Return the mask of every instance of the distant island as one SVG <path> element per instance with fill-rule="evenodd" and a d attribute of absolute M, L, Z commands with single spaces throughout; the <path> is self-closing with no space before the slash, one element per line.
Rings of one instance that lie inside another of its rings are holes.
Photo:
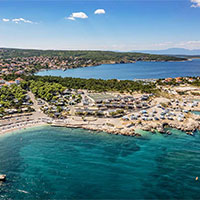
<path fill-rule="evenodd" d="M 37 72 L 44 69 L 60 69 L 64 70 L 81 67 L 95 66 L 103 64 L 133 63 L 139 61 L 150 61 L 154 62 L 163 61 L 163 62 L 170 61 L 184 61 L 188 59 L 186 58 L 173 56 L 163 55 L 157 55 L 141 53 L 120 52 L 104 51 L 89 51 L 83 50 L 85 51 L 78 50 L 74 51 L 70 50 L 42 50 L 20 49 L 16 49 L 0 48 L 0 62 L 1 74 L 6 74 L 4 75 L 13 74 L 21 75 L 24 74 L 29 75 Z"/>
<path fill-rule="evenodd" d="M 200 57 L 200 49 L 196 49 L 192 50 L 184 48 L 167 48 L 169 49 L 155 50 L 132 50 L 132 52 L 136 52 L 145 53 L 153 54 L 168 55 L 177 55 L 192 56 L 196 56 Z"/>

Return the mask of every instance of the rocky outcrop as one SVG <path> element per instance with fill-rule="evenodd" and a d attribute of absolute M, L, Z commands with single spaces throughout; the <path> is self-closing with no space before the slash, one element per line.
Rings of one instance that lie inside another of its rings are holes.
<path fill-rule="evenodd" d="M 164 128 L 162 127 L 158 127 L 157 130 L 159 133 L 164 134 L 165 132 Z"/>
<path fill-rule="evenodd" d="M 200 122 L 192 118 L 187 118 L 184 122 L 178 123 L 174 121 L 160 122 L 156 122 L 144 124 L 136 125 L 132 127 L 120 127 L 122 128 L 111 127 L 105 124 L 96 124 L 98 125 L 92 124 L 88 124 L 84 123 L 78 124 L 62 124 L 64 125 L 56 124 L 53 125 L 74 128 L 81 128 L 94 131 L 98 131 L 103 132 L 101 131 L 108 132 L 106 133 L 117 135 L 132 136 L 140 137 L 141 135 L 137 133 L 135 133 L 135 128 L 140 129 L 154 133 L 158 133 L 171 135 L 172 133 L 168 130 L 166 130 L 166 126 L 168 128 L 172 128 L 180 130 L 186 132 L 186 134 L 191 135 L 197 130 L 199 130 L 200 126 Z"/>

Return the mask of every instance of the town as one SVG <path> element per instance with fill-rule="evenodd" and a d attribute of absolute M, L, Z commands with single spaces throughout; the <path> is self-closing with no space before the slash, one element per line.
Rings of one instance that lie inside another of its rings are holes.
<path fill-rule="evenodd" d="M 59 69 L 66 70 L 71 68 L 75 68 L 79 66 L 83 67 L 97 65 L 90 59 L 86 59 L 88 60 L 78 57 L 74 57 L 70 56 L 69 58 L 61 58 L 57 56 L 50 57 L 48 56 L 35 56 L 31 57 L 23 57 L 0 59 L 0 65 L 1 71 L 0 73 L 3 75 L 13 74 L 13 73 L 17 75 L 26 74 L 31 74 L 36 72 L 42 69 Z"/>
<path fill-rule="evenodd" d="M 139 53 L 124 53 L 108 51 L 64 51 L 32 50 L 12 49 L 8 49 L 0 48 L 0 75 L 7 75 L 11 74 L 22 75 L 28 75 L 33 74 L 41 70 L 59 69 L 64 70 L 80 67 L 84 67 L 93 66 L 104 64 L 127 63 L 133 63 L 137 61 L 184 61 L 188 59 L 184 58 L 180 58 L 171 56 L 159 55 L 155 55 Z"/>

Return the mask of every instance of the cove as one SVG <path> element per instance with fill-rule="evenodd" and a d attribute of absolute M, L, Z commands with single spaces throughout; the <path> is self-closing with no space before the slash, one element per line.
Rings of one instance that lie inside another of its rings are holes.
<path fill-rule="evenodd" d="M 3 199 L 199 199 L 200 195 L 199 190 L 200 182 L 195 180 L 196 176 L 200 176 L 200 135 L 197 131 L 194 137 L 186 135 L 186 134 L 176 130 L 172 130 L 172 135 L 153 134 L 149 132 L 141 132 L 144 136 L 139 139 L 132 137 L 128 137 L 116 135 L 111 135 L 103 132 L 99 133 L 81 129 L 61 128 L 46 126 L 23 130 L 9 134 L 4 135 L 0 137 L 0 157 L 1 163 L 0 168 L 0 172 L 7 174 L 7 181 L 0 186 L 0 198 Z"/>

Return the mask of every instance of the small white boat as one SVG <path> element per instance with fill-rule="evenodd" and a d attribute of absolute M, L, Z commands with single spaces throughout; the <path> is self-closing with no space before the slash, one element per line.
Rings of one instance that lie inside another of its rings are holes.
<path fill-rule="evenodd" d="M 0 181 L 5 181 L 6 179 L 6 175 L 2 174 L 0 176 Z"/>
<path fill-rule="evenodd" d="M 30 193 L 24 190 L 19 190 L 17 191 L 27 194 Z"/>

